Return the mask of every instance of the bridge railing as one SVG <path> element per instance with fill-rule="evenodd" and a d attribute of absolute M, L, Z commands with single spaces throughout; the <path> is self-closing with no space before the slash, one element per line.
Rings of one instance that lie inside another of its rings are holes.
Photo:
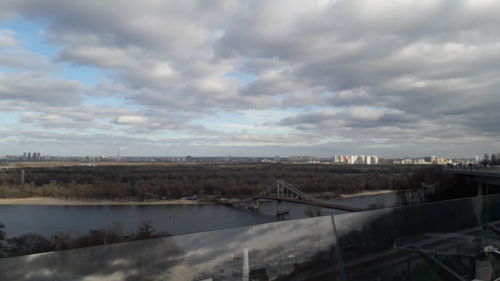
<path fill-rule="evenodd" d="M 267 195 L 279 197 L 295 197 L 299 199 L 307 200 L 320 203 L 326 204 L 330 204 L 331 202 L 323 200 L 301 191 L 295 187 L 283 180 L 278 180 L 261 192 L 259 195 Z"/>
<path fill-rule="evenodd" d="M 198 281 L 205 280 L 243 280 L 243 264 L 249 264 L 249 280 L 336 280 L 345 281 L 378 280 L 382 281 L 403 280 L 423 281 L 474 280 L 492 280 L 491 276 L 500 277 L 500 263 L 494 253 L 484 251 L 485 247 L 500 248 L 500 195 L 485 196 L 403 207 L 285 221 L 125 243 L 10 258 L 0 259 L 0 280 L 24 281 L 29 280 L 113 280 L 117 281 L 140 280 Z"/>

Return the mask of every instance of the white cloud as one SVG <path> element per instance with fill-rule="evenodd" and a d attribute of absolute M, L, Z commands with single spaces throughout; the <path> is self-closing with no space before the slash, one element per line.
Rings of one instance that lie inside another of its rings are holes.
<path fill-rule="evenodd" d="M 0 48 L 11 47 L 15 46 L 17 44 L 17 40 L 15 39 L 15 35 L 16 35 L 15 31 L 8 29 L 1 29 L 0 32 Z"/>
<path fill-rule="evenodd" d="M 117 124 L 126 125 L 141 125 L 146 123 L 147 122 L 147 118 L 140 116 L 135 116 L 123 115 L 125 116 L 120 116 L 116 118 L 116 122 Z"/>

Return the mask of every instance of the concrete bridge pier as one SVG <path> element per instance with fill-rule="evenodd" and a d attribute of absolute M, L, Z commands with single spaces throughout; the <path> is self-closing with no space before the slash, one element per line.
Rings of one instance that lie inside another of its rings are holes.
<path fill-rule="evenodd" d="M 252 209 L 257 210 L 255 209 L 259 209 L 259 201 L 258 199 L 254 199 L 253 201 L 252 199 Z"/>
<path fill-rule="evenodd" d="M 289 214 L 289 211 L 285 209 L 284 208 L 284 202 L 280 200 L 278 201 L 277 202 L 277 209 L 276 213 L 279 218 L 283 218 L 285 215 Z"/>
<path fill-rule="evenodd" d="M 246 203 L 247 209 L 251 210 L 255 210 L 259 209 L 259 200 L 257 199 L 252 199 L 250 203 L 249 201 L 245 201 Z"/>
<path fill-rule="evenodd" d="M 240 199 L 238 204 L 240 208 L 244 208 L 246 205 L 245 201 L 242 199 Z"/>

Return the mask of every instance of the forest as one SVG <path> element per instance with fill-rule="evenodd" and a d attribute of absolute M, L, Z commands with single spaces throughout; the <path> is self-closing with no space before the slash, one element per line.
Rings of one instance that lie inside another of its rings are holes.
<path fill-rule="evenodd" d="M 462 188 L 455 178 L 443 172 L 441 166 L 393 165 L 379 165 L 373 166 L 357 165 L 266 164 L 207 164 L 151 165 L 81 166 L 55 167 L 18 168 L 0 170 L 0 198 L 39 197 L 49 197 L 86 200 L 97 199 L 122 200 L 138 200 L 175 199 L 185 196 L 196 195 L 201 198 L 229 194 L 256 194 L 271 184 L 277 179 L 283 179 L 306 193 L 335 195 L 340 194 L 350 194 L 370 190 L 390 189 L 395 190 L 411 190 L 418 189 L 424 184 L 444 188 L 451 187 Z"/>

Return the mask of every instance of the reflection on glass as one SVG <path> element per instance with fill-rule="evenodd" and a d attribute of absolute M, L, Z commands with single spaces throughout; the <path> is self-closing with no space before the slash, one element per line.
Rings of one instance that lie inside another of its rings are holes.
<path fill-rule="evenodd" d="M 485 249 L 483 257 L 483 264 L 491 269 L 485 274 L 485 277 L 491 277 L 491 280 L 495 280 L 496 278 L 500 278 L 500 196 L 495 194 L 494 195 L 484 196 L 477 199 L 482 208 L 482 219 L 485 244 Z"/>
<path fill-rule="evenodd" d="M 467 280 L 471 280 L 477 277 L 477 273 L 481 269 L 481 255 L 483 247 L 483 235 L 481 225 L 481 210 L 480 201 L 476 197 L 458 200 L 412 206 L 403 208 L 385 209 L 359 213 L 345 214 L 334 217 L 347 280 Z"/>
<path fill-rule="evenodd" d="M 402 280 L 414 281 L 483 280 L 497 280 L 500 276 L 500 195 L 490 195 L 482 197 L 470 198 L 399 208 L 377 210 L 265 224 L 133 242 L 11 258 L 0 259 L 0 280 L 96 280 L 184 280 L 241 280 L 245 281 L 264 280 L 288 281 L 293 280 L 385 281 Z"/>
<path fill-rule="evenodd" d="M 243 265 L 246 260 L 249 265 L 247 274 L 250 280 L 311 280 L 317 277 L 326 280 L 335 280 L 336 260 L 331 216 L 321 217 L 222 230 L 127 243 L 11 258 L 0 260 L 0 280 L 77 280 L 81 279 L 92 280 L 241 280 L 245 273 Z"/>

